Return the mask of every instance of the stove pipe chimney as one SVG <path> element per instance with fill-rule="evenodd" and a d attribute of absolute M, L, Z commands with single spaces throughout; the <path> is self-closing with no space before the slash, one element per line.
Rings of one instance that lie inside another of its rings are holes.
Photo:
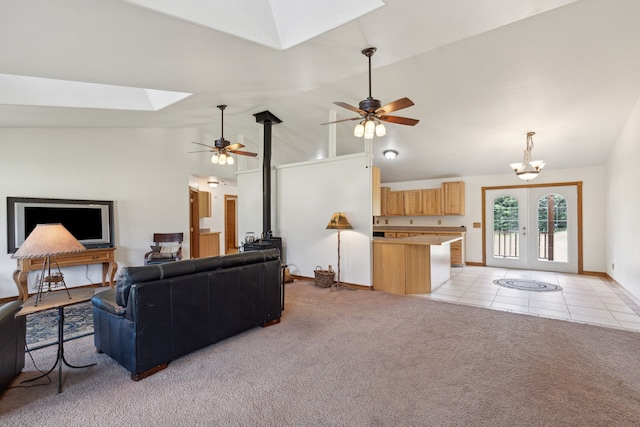
<path fill-rule="evenodd" d="M 273 123 L 278 124 L 283 122 L 267 110 L 259 113 L 254 114 L 257 123 L 262 123 L 264 127 L 263 162 L 263 238 L 268 239 L 272 237 L 271 220 L 271 156 L 272 140 L 271 129 Z"/>

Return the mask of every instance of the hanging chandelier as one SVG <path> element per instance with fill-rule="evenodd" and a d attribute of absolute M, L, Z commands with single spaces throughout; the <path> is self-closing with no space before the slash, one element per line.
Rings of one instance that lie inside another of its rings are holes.
<path fill-rule="evenodd" d="M 531 160 L 531 153 L 533 146 L 532 136 L 535 135 L 535 132 L 527 132 L 527 142 L 526 149 L 524 152 L 524 158 L 522 163 L 514 163 L 510 164 L 511 168 L 515 171 L 516 175 L 521 179 L 527 181 L 534 179 L 539 173 L 545 165 L 544 161 L 540 160 Z"/>

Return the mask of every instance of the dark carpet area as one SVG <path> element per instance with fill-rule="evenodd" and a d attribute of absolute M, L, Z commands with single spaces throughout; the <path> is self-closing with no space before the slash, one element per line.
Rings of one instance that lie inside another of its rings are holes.
<path fill-rule="evenodd" d="M 52 345 L 57 344 L 58 340 L 58 309 L 52 309 L 37 313 L 27 315 L 26 328 L 27 326 L 26 337 L 27 345 L 30 350 L 34 350 Z M 64 341 L 68 341 L 92 334 L 93 332 L 93 323 L 92 306 L 90 302 L 69 306 L 64 309 Z"/>

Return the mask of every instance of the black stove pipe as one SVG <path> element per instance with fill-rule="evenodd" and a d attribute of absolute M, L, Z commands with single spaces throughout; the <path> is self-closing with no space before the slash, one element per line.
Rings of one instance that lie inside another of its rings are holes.
<path fill-rule="evenodd" d="M 262 123 L 264 127 L 263 162 L 263 231 L 262 238 L 267 239 L 272 238 L 271 219 L 271 166 L 272 144 L 272 123 L 278 124 L 283 122 L 267 110 L 253 115 L 258 123 Z"/>

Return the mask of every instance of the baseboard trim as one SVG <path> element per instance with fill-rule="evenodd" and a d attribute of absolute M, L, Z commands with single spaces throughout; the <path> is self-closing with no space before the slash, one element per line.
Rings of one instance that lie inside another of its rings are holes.
<path fill-rule="evenodd" d="M 341 281 L 340 283 L 342 286 L 346 286 L 351 288 L 365 290 L 373 290 L 373 286 L 362 285 L 360 284 L 355 284 Z M 298 275 L 293 275 L 291 276 L 295 279 L 306 281 L 315 282 L 315 278 L 314 277 L 310 277 Z"/>

